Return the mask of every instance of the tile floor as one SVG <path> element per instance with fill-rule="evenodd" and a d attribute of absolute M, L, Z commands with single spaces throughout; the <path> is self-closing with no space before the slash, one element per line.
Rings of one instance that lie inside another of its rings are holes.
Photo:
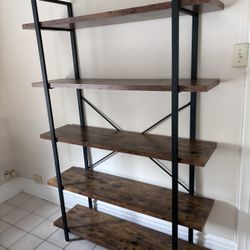
<path fill-rule="evenodd" d="M 24 193 L 19 194 L 0 205 L 0 250 L 44 250 L 62 250 L 60 249 L 69 250 L 106 250 L 104 248 L 86 240 L 80 240 L 76 239 L 70 243 L 65 241 L 64 238 L 63 230 L 59 229 L 53 225 L 53 221 L 60 217 L 60 211 L 59 206 L 28 194 Z M 71 234 L 70 239 L 77 238 L 72 235 Z"/>

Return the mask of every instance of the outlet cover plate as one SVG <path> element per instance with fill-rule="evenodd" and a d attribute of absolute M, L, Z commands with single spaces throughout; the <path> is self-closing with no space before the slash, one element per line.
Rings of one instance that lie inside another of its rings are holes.
<path fill-rule="evenodd" d="M 234 53 L 233 66 L 236 67 L 247 67 L 248 65 L 249 46 L 249 44 L 247 43 L 239 43 L 234 45 Z"/>
<path fill-rule="evenodd" d="M 33 179 L 36 183 L 43 184 L 43 181 L 42 176 L 36 175 L 35 176 L 34 174 Z"/>

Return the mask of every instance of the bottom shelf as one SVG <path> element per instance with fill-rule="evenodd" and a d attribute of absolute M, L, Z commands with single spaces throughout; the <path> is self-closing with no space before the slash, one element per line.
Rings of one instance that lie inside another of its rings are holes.
<path fill-rule="evenodd" d="M 67 212 L 67 219 L 70 232 L 81 238 L 94 242 L 109 249 L 116 250 L 122 249 L 131 250 L 172 250 L 171 237 L 162 233 L 115 217 L 99 212 L 90 209 L 79 205 L 78 205 Z M 207 248 L 189 244 L 183 240 L 179 240 L 179 250 L 194 250 L 205 249 Z M 62 219 L 60 218 L 54 222 L 54 225 L 63 229 Z"/>

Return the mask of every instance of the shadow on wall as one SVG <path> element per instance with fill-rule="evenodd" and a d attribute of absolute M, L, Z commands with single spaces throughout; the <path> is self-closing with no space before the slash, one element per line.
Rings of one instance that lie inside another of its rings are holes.
<path fill-rule="evenodd" d="M 239 211 L 238 216 L 238 248 L 239 250 L 244 249 L 249 249 L 250 239 L 250 214 L 243 211 Z"/>
<path fill-rule="evenodd" d="M 214 154 L 209 161 L 208 166 L 202 169 L 198 169 L 196 177 L 197 190 L 199 194 L 202 194 L 206 197 L 215 198 L 215 203 L 204 230 L 206 232 L 233 241 L 236 239 L 238 216 L 240 212 L 236 206 L 236 201 L 237 197 L 238 180 L 240 161 L 240 157 L 241 147 L 239 146 L 226 143 L 219 143 L 217 148 Z M 218 157 L 222 157 L 223 161 L 219 161 Z M 218 194 L 217 198 L 212 194 Z M 250 214 L 248 218 L 250 222 Z"/>
<path fill-rule="evenodd" d="M 198 193 L 207 196 L 205 197 L 216 198 L 212 196 L 216 192 L 218 200 L 226 200 L 232 203 L 235 203 L 236 196 L 231 194 L 233 193 L 234 195 L 238 188 L 238 179 L 240 174 L 241 154 L 241 146 L 229 143 L 217 143 L 217 147 L 215 151 L 204 168 L 196 168 L 196 189 Z M 228 200 L 230 197 L 231 201 Z"/>
<path fill-rule="evenodd" d="M 236 235 L 237 227 L 237 221 L 238 209 L 234 206 L 228 203 L 220 201 L 215 201 L 215 203 L 210 215 L 207 223 L 205 227 L 204 232 L 208 232 L 217 236 L 220 236 L 229 240 L 234 240 Z M 250 222 L 250 215 L 248 215 L 248 219 Z M 201 232 L 201 236 L 202 238 L 202 234 Z"/>
<path fill-rule="evenodd" d="M 225 4 L 225 8 L 228 8 L 232 6 L 238 2 L 239 1 L 241 0 L 220 0 Z M 150 1 L 145 1 L 145 5 L 148 4 L 153 3 L 151 4 L 158 3 L 167 1 L 169 0 L 152 0 Z M 86 2 L 87 6 L 93 5 L 94 4 L 95 6 L 96 2 L 94 2 L 91 0 L 87 1 Z M 74 4 L 78 2 L 80 0 L 71 0 L 72 4 Z M 138 0 L 138 6 L 140 5 L 144 5 L 142 4 L 144 3 L 140 4 Z M 128 2 L 128 7 L 129 9 L 130 5 Z"/>
<path fill-rule="evenodd" d="M 220 0 L 225 4 L 225 8 L 228 8 L 232 6 L 239 1 L 241 0 Z"/>
<path fill-rule="evenodd" d="M 248 249 L 246 245 L 249 238 L 250 232 L 250 214 L 240 210 L 230 204 L 220 201 L 216 201 L 213 209 L 210 215 L 207 223 L 204 230 L 205 233 L 209 231 L 209 232 L 217 236 L 221 236 L 224 239 L 226 234 L 228 240 L 232 240 L 236 242 L 236 237 L 238 238 L 237 243 L 240 250 Z M 204 234 L 199 232 L 199 237 L 198 242 L 203 242 Z M 220 232 L 224 232 L 224 235 L 220 234 Z"/>

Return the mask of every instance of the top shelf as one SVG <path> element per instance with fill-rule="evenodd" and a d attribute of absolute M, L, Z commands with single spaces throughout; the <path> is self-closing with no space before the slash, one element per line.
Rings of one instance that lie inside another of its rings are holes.
<path fill-rule="evenodd" d="M 149 91 L 172 91 L 172 79 L 81 79 L 77 80 L 73 79 L 58 79 L 56 80 L 49 80 L 50 88 L 62 88 L 85 89 L 112 90 L 126 90 Z M 185 79 L 180 79 L 179 84 L 179 90 L 189 92 L 206 92 L 214 88 L 220 83 L 220 79 L 199 79 L 195 80 Z M 36 82 L 31 84 L 34 87 L 43 87 L 43 82 Z"/>
<path fill-rule="evenodd" d="M 91 14 L 85 15 L 69 18 L 65 18 L 52 20 L 41 22 L 41 28 L 63 29 L 67 29 L 82 28 L 100 26 L 122 23 L 126 23 L 146 20 L 150 20 L 169 17 L 171 16 L 171 11 L 172 1 L 148 5 L 130 8 L 117 10 Z M 224 9 L 224 5 L 221 1 L 217 0 L 181 0 L 181 7 L 189 11 L 196 13 L 201 13 L 222 10 Z M 23 24 L 23 29 L 34 29 L 34 23 L 29 23 L 27 24 Z"/>

